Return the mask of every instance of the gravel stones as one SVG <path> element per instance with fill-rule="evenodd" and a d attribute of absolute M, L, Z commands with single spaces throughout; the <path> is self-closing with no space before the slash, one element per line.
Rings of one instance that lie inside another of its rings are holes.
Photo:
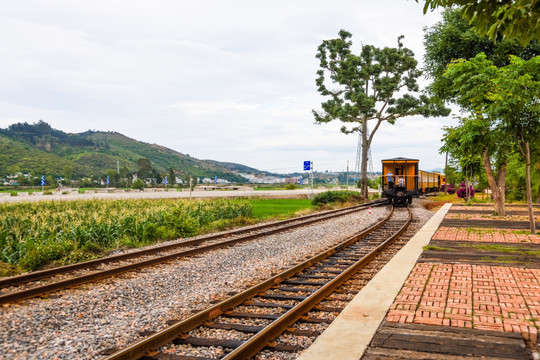
<path fill-rule="evenodd" d="M 0 308 L 0 359 L 93 359 L 101 357 L 105 350 L 124 347 L 141 339 L 141 333 L 163 329 L 173 319 L 179 320 L 224 298 L 229 294 L 245 290 L 252 285 L 277 273 L 289 266 L 310 257 L 367 227 L 386 215 L 388 210 L 384 207 L 374 207 L 371 215 L 365 210 L 317 224 L 288 231 L 225 249 L 217 250 L 190 258 L 173 261 L 105 280 L 52 294 L 48 299 L 32 299 L 16 304 L 6 305 Z"/>

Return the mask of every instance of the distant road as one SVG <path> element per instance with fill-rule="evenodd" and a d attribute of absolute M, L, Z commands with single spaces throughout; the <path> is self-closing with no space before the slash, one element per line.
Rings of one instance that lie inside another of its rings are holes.
<path fill-rule="evenodd" d="M 152 192 L 148 191 L 140 192 L 110 193 L 88 193 L 80 194 L 76 193 L 64 194 L 41 195 L 11 196 L 8 194 L 0 196 L 0 203 L 28 202 L 43 201 L 51 201 L 101 199 L 152 199 L 171 198 L 186 199 L 190 198 L 190 194 L 188 191 L 164 191 Z M 279 190 L 257 191 L 244 191 L 240 190 L 234 191 L 192 191 L 191 198 L 205 198 L 228 197 L 271 197 L 296 198 L 311 195 L 311 189 L 300 189 L 298 190 Z M 316 194 L 327 191 L 327 189 L 314 189 L 312 193 Z"/>

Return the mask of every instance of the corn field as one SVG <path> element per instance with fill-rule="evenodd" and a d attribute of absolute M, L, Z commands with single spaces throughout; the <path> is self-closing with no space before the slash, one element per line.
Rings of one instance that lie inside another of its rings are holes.
<path fill-rule="evenodd" d="M 193 236 L 214 225 L 240 218 L 248 218 L 252 216 L 252 207 L 246 200 L 236 200 L 220 199 L 193 201 L 171 200 L 161 200 L 101 200 L 0 204 L 0 261 L 17 266 L 25 270 L 36 270 L 51 264 L 59 265 L 87 260 L 116 249 L 143 246 L 162 240 Z"/>

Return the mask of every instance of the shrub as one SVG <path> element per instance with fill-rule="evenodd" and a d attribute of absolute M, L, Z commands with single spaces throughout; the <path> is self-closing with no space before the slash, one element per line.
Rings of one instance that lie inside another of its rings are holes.
<path fill-rule="evenodd" d="M 138 190 L 144 189 L 145 185 L 143 181 L 139 179 L 135 179 L 137 180 L 133 181 L 132 186 L 133 189 L 140 189 Z"/>
<path fill-rule="evenodd" d="M 18 192 L 16 191 L 11 191 L 10 194 L 10 196 L 17 196 L 18 194 Z"/>
<path fill-rule="evenodd" d="M 298 189 L 298 186 L 296 184 L 290 183 L 292 184 L 287 184 L 285 187 L 286 190 L 293 190 Z"/>
<path fill-rule="evenodd" d="M 360 202 L 361 200 L 360 192 L 344 190 L 346 191 L 329 191 L 321 193 L 315 196 L 312 202 L 313 205 L 317 205 L 333 203 L 356 202 Z"/>
<path fill-rule="evenodd" d="M 467 188 L 465 184 L 466 183 L 462 183 L 461 182 L 460 187 L 456 192 L 457 197 L 464 199 L 468 198 L 467 197 Z M 474 197 L 474 192 L 475 194 L 474 188 L 471 186 L 469 186 L 469 195 L 471 198 Z"/>

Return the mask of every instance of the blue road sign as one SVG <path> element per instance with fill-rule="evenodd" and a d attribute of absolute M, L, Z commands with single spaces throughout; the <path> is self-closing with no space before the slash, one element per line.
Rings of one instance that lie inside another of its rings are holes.
<path fill-rule="evenodd" d="M 168 180 L 166 175 L 165 177 L 164 182 L 166 184 L 168 184 Z"/>
<path fill-rule="evenodd" d="M 304 184 L 303 183 L 303 179 L 304 178 L 300 177 L 299 182 L 300 185 Z"/>
<path fill-rule="evenodd" d="M 45 184 L 45 177 L 43 174 L 41 177 L 41 186 L 44 186 Z"/>
<path fill-rule="evenodd" d="M 311 170 L 311 161 L 304 161 L 304 171 L 308 171 Z"/>
<path fill-rule="evenodd" d="M 217 176 L 215 176 L 214 183 L 217 184 L 218 180 Z"/>
<path fill-rule="evenodd" d="M 106 184 L 109 185 L 109 176 L 107 176 L 106 180 Z"/>

